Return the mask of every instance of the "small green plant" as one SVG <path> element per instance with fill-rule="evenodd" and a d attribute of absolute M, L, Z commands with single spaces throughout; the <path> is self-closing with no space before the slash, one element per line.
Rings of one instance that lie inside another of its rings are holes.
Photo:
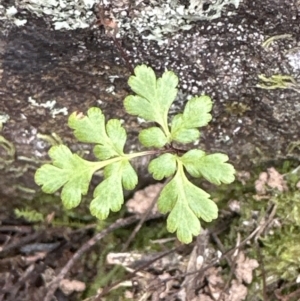
<path fill-rule="evenodd" d="M 155 123 L 155 125 L 141 131 L 139 135 L 139 140 L 143 146 L 151 148 L 147 151 L 125 154 L 123 150 L 127 136 L 120 120 L 112 119 L 105 124 L 105 117 L 100 109 L 94 107 L 89 109 L 86 115 L 75 112 L 69 117 L 68 124 L 77 139 L 82 142 L 94 144 L 93 153 L 99 161 L 90 162 L 71 152 L 67 146 L 63 145 L 53 146 L 49 151 L 49 155 L 52 160 L 52 164 L 46 164 L 39 168 L 34 176 L 37 184 L 42 186 L 42 190 L 47 193 L 53 193 L 62 188 L 61 196 L 64 206 L 70 209 L 80 205 L 82 195 L 87 194 L 91 178 L 96 171 L 104 168 L 104 180 L 95 188 L 90 206 L 91 214 L 102 220 L 108 217 L 110 211 L 115 212 L 119 211 L 124 201 L 123 189 L 131 190 L 135 188 L 138 181 L 138 177 L 130 162 L 134 158 L 142 156 L 157 155 L 149 164 L 148 169 L 154 179 L 159 180 L 171 177 L 170 181 L 165 185 L 158 199 L 158 207 L 161 213 L 169 213 L 167 224 L 168 231 L 177 233 L 178 238 L 181 242 L 188 243 L 192 241 L 193 235 L 198 235 L 201 229 L 199 218 L 207 222 L 217 218 L 218 209 L 215 203 L 210 199 L 210 195 L 189 181 L 186 173 L 195 178 L 203 177 L 207 180 L 217 185 L 234 181 L 234 167 L 226 162 L 229 157 L 220 153 L 207 155 L 204 151 L 197 149 L 185 151 L 173 145 L 187 144 L 197 141 L 200 136 L 199 128 L 207 125 L 211 118 L 212 100 L 207 96 L 193 97 L 186 103 L 183 113 L 175 115 L 170 121 L 168 115 L 169 110 L 177 95 L 178 78 L 173 72 L 167 71 L 157 80 L 153 70 L 145 65 L 135 67 L 135 74 L 129 78 L 128 84 L 136 94 L 127 96 L 124 101 L 125 110 L 130 114 Z"/>
<path fill-rule="evenodd" d="M 20 209 L 15 209 L 14 212 L 17 218 L 23 218 L 29 222 L 43 222 L 45 219 L 43 215 L 39 212 L 35 210 L 31 210 L 27 208 L 19 210 Z"/>
<path fill-rule="evenodd" d="M 270 77 L 266 77 L 265 75 L 261 74 L 257 76 L 261 81 L 261 83 L 257 84 L 258 88 L 271 90 L 278 89 L 292 89 L 298 92 L 300 91 L 299 85 L 296 80 L 292 76 L 288 75 L 280 75 L 282 74 L 273 75 Z"/>

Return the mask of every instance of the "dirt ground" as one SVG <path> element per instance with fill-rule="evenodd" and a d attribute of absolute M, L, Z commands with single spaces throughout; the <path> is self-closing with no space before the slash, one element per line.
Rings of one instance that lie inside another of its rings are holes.
<path fill-rule="evenodd" d="M 292 163 L 287 161 L 281 168 L 281 173 L 272 167 L 262 172 L 239 172 L 235 184 L 211 190 L 212 197 L 218 204 L 220 211 L 218 221 L 208 225 L 204 224 L 201 234 L 189 245 L 183 245 L 176 240 L 174 235 L 167 232 L 165 228 L 165 217 L 158 213 L 154 205 L 157 195 L 164 184 L 153 184 L 137 192 L 126 203 L 126 210 L 114 215 L 103 223 L 90 218 L 86 208 L 82 208 L 63 212 L 54 199 L 46 200 L 45 196 L 39 196 L 46 213 L 27 208 L 3 219 L 0 228 L 1 239 L 0 280 L 1 285 L 0 300 L 135 300 L 200 300 L 211 301 L 218 300 L 229 301 L 252 300 L 299 300 L 300 292 L 297 280 L 299 276 L 299 207 L 300 185 L 298 168 L 294 168 Z"/>

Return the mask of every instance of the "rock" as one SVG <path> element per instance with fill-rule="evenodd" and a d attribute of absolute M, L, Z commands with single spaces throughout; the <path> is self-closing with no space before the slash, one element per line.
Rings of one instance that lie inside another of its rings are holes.
<path fill-rule="evenodd" d="M 180 92 L 177 100 L 171 111 L 172 115 L 182 109 L 188 97 L 205 93 L 214 99 L 213 120 L 203 132 L 199 146 L 209 152 L 225 152 L 237 169 L 247 169 L 262 162 L 274 161 L 289 158 L 299 160 L 299 114 L 300 108 L 298 82 L 288 83 L 288 89 L 264 89 L 256 87 L 259 82 L 258 75 L 264 74 L 267 78 L 277 74 L 286 75 L 296 78 L 299 72 L 293 59 L 299 46 L 296 39 L 299 34 L 298 17 L 300 5 L 288 0 L 277 2 L 266 0 L 262 5 L 260 1 L 234 1 L 236 5 L 224 5 L 220 18 L 208 19 L 182 16 L 182 27 L 172 30 L 162 30 L 163 24 L 155 25 L 150 17 L 139 19 L 147 5 L 159 10 L 164 3 L 170 3 L 177 13 L 189 14 L 189 1 L 124 1 L 118 5 L 104 6 L 104 17 L 119 23 L 118 46 L 110 35 L 98 26 L 92 26 L 96 19 L 97 7 L 92 8 L 96 1 L 83 1 L 76 4 L 72 1 L 60 1 L 63 8 L 53 4 L 57 0 L 41 1 L 42 4 L 30 5 L 31 1 L 14 1 L 0 5 L 0 78 L 0 120 L 3 124 L 0 146 L 0 191 L 3 196 L 16 197 L 32 196 L 38 188 L 34 183 L 33 176 L 36 169 L 48 160 L 47 150 L 60 139 L 74 151 L 80 151 L 88 158 L 92 158 L 90 146 L 76 143 L 67 124 L 67 117 L 74 111 L 86 112 L 91 105 L 101 107 L 108 119 L 115 117 L 123 119 L 129 135 L 128 149 L 138 149 L 137 134 L 141 126 L 136 118 L 128 116 L 124 111 L 122 101 L 130 91 L 126 81 L 131 73 L 123 59 L 124 53 L 132 65 L 146 63 L 155 69 L 159 76 L 166 68 L 175 72 L 180 78 Z M 141 179 L 148 180 L 145 169 L 147 160 L 143 159 L 135 163 L 140 172 Z M 263 48 L 262 43 L 269 38 L 284 34 L 291 36 L 274 40 L 269 47 Z M 151 29 L 138 28 L 137 20 L 144 20 Z M 159 36 L 158 40 L 149 39 L 156 31 Z M 196 9 L 209 9 L 209 3 Z"/>

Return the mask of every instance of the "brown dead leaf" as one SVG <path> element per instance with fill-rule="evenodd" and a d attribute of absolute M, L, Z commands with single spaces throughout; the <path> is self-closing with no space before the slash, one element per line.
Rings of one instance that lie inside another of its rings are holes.
<path fill-rule="evenodd" d="M 156 197 L 157 197 L 161 190 L 164 184 L 158 183 L 157 184 L 151 185 L 142 190 L 137 191 L 134 195 L 132 199 L 128 200 L 126 204 L 127 210 L 132 213 L 139 214 L 144 214 L 152 204 L 152 203 Z M 157 213 L 157 206 L 156 203 L 152 210 L 153 214 Z"/>
<path fill-rule="evenodd" d="M 49 226 L 51 224 L 55 217 L 55 212 L 54 211 L 52 212 L 46 216 L 46 222 Z"/>
<path fill-rule="evenodd" d="M 132 299 L 133 301 L 134 296 L 133 292 L 128 290 L 126 290 L 124 294 L 125 298 L 128 299 Z"/>
<path fill-rule="evenodd" d="M 206 274 L 210 274 L 206 277 L 210 286 L 222 286 L 222 285 L 224 282 L 222 278 L 219 274 L 221 270 L 218 268 L 213 267 L 208 269 Z"/>
<path fill-rule="evenodd" d="M 24 262 L 28 265 L 33 263 L 39 260 L 44 259 L 47 253 L 45 252 L 38 252 L 34 254 L 35 255 L 25 257 L 23 258 Z"/>
<path fill-rule="evenodd" d="M 267 194 L 267 190 L 271 188 L 272 189 L 276 189 L 281 192 L 289 190 L 288 189 L 286 182 L 283 177 L 275 168 L 272 167 L 267 170 L 267 172 L 262 172 L 259 176 L 258 180 L 255 181 L 255 185 L 256 193 L 259 195 L 263 195 Z"/>
<path fill-rule="evenodd" d="M 237 172 L 236 176 L 237 180 L 241 182 L 243 184 L 241 185 L 246 185 L 246 184 L 250 179 L 251 177 L 250 172 L 246 171 L 240 171 L 238 172 Z"/>
<path fill-rule="evenodd" d="M 232 280 L 231 282 L 231 286 L 229 292 L 229 296 L 226 296 L 225 301 L 241 301 L 246 299 L 247 293 L 247 287 L 246 287 L 238 281 L 236 280 Z"/>
<path fill-rule="evenodd" d="M 208 280 L 208 285 L 210 293 L 215 300 L 218 300 L 223 290 L 224 282 L 220 274 L 221 269 L 219 268 L 212 267 L 207 270 L 206 274 L 209 274 L 206 276 L 207 282 Z"/>
<path fill-rule="evenodd" d="M 149 282 L 149 288 L 153 291 L 152 294 L 152 299 L 150 300 L 162 300 L 167 297 L 167 296 L 172 288 L 173 284 L 174 284 L 174 280 L 169 280 L 172 278 L 170 274 L 165 272 L 157 277 L 156 277 L 150 281 Z M 168 280 L 170 281 L 165 281 Z"/>
<path fill-rule="evenodd" d="M 259 266 L 258 261 L 254 259 L 247 258 L 243 252 L 240 252 L 236 261 L 236 265 L 237 265 L 235 273 L 237 278 L 240 282 L 244 281 L 245 283 L 249 284 L 252 282 L 253 276 L 253 270 Z"/>
<path fill-rule="evenodd" d="M 82 281 L 74 280 L 64 279 L 60 282 L 59 287 L 66 296 L 67 296 L 73 293 L 74 292 L 80 292 L 84 291 L 86 287 L 85 283 L 81 282 Z"/>

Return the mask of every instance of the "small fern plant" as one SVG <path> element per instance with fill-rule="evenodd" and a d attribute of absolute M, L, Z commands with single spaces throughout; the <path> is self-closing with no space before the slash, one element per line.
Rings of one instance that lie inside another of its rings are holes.
<path fill-rule="evenodd" d="M 161 213 L 169 213 L 167 220 L 167 228 L 171 233 L 176 232 L 179 240 L 184 243 L 192 242 L 192 237 L 198 235 L 201 229 L 199 218 L 207 222 L 217 218 L 218 210 L 216 205 L 210 198 L 209 194 L 189 181 L 187 174 L 196 178 L 202 177 L 214 184 L 229 183 L 234 181 L 234 168 L 228 161 L 227 155 L 219 153 L 207 154 L 199 149 L 192 149 L 184 151 L 173 145 L 187 144 L 197 141 L 200 136 L 199 128 L 207 125 L 211 118 L 212 100 L 207 96 L 194 97 L 187 101 L 183 112 L 170 119 L 168 115 L 169 110 L 177 95 L 178 77 L 171 71 L 164 72 L 161 78 L 157 79 L 153 70 L 145 65 L 135 67 L 134 75 L 130 77 L 128 83 L 135 94 L 126 97 L 124 101 L 125 110 L 130 114 L 151 122 L 156 125 L 142 130 L 139 134 L 139 140 L 143 146 L 151 150 L 133 153 L 124 153 L 124 147 L 127 137 L 126 132 L 120 120 L 112 119 L 105 123 L 105 118 L 100 108 L 93 107 L 88 110 L 87 115 L 76 112 L 70 115 L 68 122 L 69 127 L 73 129 L 75 137 L 81 142 L 94 144 L 93 152 L 98 161 L 90 162 L 71 152 L 67 146 L 63 145 L 53 146 L 49 151 L 49 155 L 52 160 L 52 164 L 45 164 L 36 171 L 35 180 L 45 193 L 53 193 L 62 188 L 61 197 L 64 206 L 68 209 L 74 208 L 80 204 L 82 196 L 87 194 L 91 179 L 94 173 L 100 169 L 104 169 L 104 180 L 94 189 L 93 198 L 90 204 L 91 214 L 102 220 L 107 218 L 110 211 L 115 212 L 119 211 L 124 201 L 123 189 L 132 190 L 136 187 L 138 180 L 137 174 L 130 162 L 135 157 L 155 155 L 154 159 L 149 162 L 148 170 L 156 180 L 170 179 L 161 192 L 158 201 L 158 208 Z"/>

